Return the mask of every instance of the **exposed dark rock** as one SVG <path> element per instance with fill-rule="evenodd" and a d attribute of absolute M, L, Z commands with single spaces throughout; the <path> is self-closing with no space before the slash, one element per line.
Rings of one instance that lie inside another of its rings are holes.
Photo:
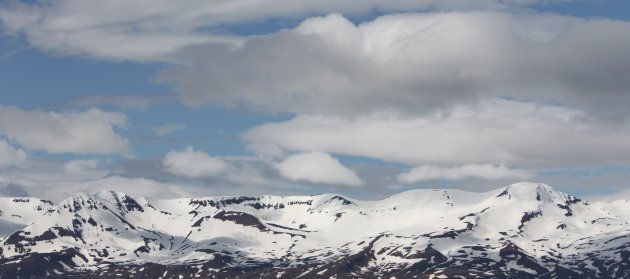
<path fill-rule="evenodd" d="M 212 217 L 215 219 L 218 219 L 224 221 L 228 221 L 233 222 L 240 225 L 253 227 L 257 228 L 261 231 L 269 231 L 269 229 L 263 224 L 254 216 L 243 212 L 221 211 Z"/>
<path fill-rule="evenodd" d="M 540 216 L 542 216 L 542 212 L 540 211 L 536 211 L 532 212 L 525 212 L 520 221 L 521 225 L 519 225 L 518 229 L 521 230 L 525 225 L 525 224 L 534 218 Z"/>

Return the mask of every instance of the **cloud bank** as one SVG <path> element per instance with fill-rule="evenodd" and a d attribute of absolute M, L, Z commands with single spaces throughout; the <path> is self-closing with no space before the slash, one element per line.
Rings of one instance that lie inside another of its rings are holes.
<path fill-rule="evenodd" d="M 38 150 L 54 153 L 99 154 L 124 153 L 129 151 L 128 140 L 116 132 L 114 128 L 124 128 L 128 124 L 125 114 L 113 112 L 105 112 L 98 109 L 92 109 L 81 112 L 61 113 L 36 110 L 24 110 L 14 107 L 0 106 L 0 134 L 16 142 L 27 149 Z"/>
<path fill-rule="evenodd" d="M 621 35 L 630 33 L 630 23 L 604 19 L 586 19 L 550 14 L 513 14 L 498 12 L 453 12 L 445 13 L 405 14 L 383 16 L 356 26 L 341 15 L 335 14 L 307 19 L 294 29 L 249 38 L 241 48 L 229 48 L 213 45 L 193 47 L 178 51 L 176 58 L 184 64 L 162 72 L 159 79 L 173 86 L 186 103 L 197 106 L 208 103 L 272 113 L 358 115 L 387 110 L 403 111 L 412 114 L 424 114 L 454 105 L 468 103 L 487 98 L 506 98 L 543 103 L 553 103 L 585 111 L 599 118 L 627 118 L 629 107 L 630 37 Z"/>
<path fill-rule="evenodd" d="M 103 59 L 143 61 L 156 61 L 165 60 L 165 56 L 187 46 L 209 43 L 239 45 L 240 39 L 226 34 L 223 30 L 224 26 L 261 22 L 270 19 L 297 19 L 312 15 L 319 15 L 334 12 L 359 15 L 378 11 L 385 12 L 436 9 L 442 10 L 463 9 L 503 9 L 526 6 L 544 2 L 562 2 L 562 0 L 514 0 L 510 1 L 492 0 L 393 0 L 384 2 L 373 0 L 351 0 L 342 2 L 330 0 L 306 0 L 295 3 L 277 0 L 252 1 L 246 0 L 213 1 L 189 0 L 175 2 L 164 0 L 96 1 L 64 0 L 62 1 L 39 1 L 32 3 L 13 1 L 4 1 L 0 7 L 0 21 L 6 33 L 23 35 L 30 44 L 39 48 L 56 53 L 85 56 Z"/>
<path fill-rule="evenodd" d="M 397 178 L 399 182 L 407 184 L 421 181 L 438 180 L 442 179 L 449 180 L 460 180 L 465 178 L 476 177 L 489 180 L 508 179 L 514 179 L 521 180 L 533 177 L 532 173 L 522 170 L 518 170 L 510 169 L 504 165 L 481 164 L 481 165 L 471 164 L 452 168 L 447 168 L 432 166 L 419 166 L 414 168 L 407 172 L 399 174 Z"/>
<path fill-rule="evenodd" d="M 98 178 L 106 176 L 108 173 L 108 171 L 100 167 L 100 161 L 96 159 L 76 159 L 68 161 L 64 165 L 64 170 L 66 174 L 76 177 L 89 178 Z"/>
<path fill-rule="evenodd" d="M 474 105 L 458 106 L 451 110 L 444 110 L 431 115 L 414 117 L 392 113 L 353 118 L 313 115 L 303 115 L 284 122 L 263 124 L 246 132 L 243 137 L 250 143 L 253 150 L 262 153 L 272 150 L 302 151 L 319 150 L 330 153 L 367 157 L 411 165 L 450 165 L 506 163 L 523 167 L 534 168 L 622 164 L 630 159 L 630 129 L 627 125 L 605 126 L 593 121 L 583 112 L 563 107 L 539 105 L 531 103 L 498 99 L 491 99 Z"/>

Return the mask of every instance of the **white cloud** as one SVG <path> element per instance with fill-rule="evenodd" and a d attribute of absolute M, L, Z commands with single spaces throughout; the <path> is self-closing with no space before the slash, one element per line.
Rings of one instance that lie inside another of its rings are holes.
<path fill-rule="evenodd" d="M 82 112 L 64 113 L 48 112 L 37 110 L 23 110 L 13 107 L 0 106 L 0 133 L 10 139 L 29 149 L 45 151 L 51 153 L 107 154 L 112 153 L 123 153 L 129 150 L 127 139 L 116 133 L 115 128 L 125 128 L 127 121 L 125 115 L 120 113 L 106 112 L 96 109 L 92 109 Z"/>
<path fill-rule="evenodd" d="M 451 110 L 444 110 L 428 116 L 411 116 L 392 113 L 373 114 L 369 116 L 349 118 L 315 115 L 302 115 L 284 122 L 263 124 L 246 132 L 243 137 L 255 151 L 264 152 L 274 146 L 281 150 L 298 151 L 320 150 L 324 152 L 373 158 L 412 165 L 452 165 L 502 163 L 528 168 L 535 168 L 622 164 L 630 159 L 630 127 L 626 125 L 601 125 L 588 117 L 584 112 L 559 106 L 546 106 L 523 102 L 494 99 L 482 101 L 478 104 L 458 106 Z M 266 147 L 257 151 L 259 146 Z"/>
<path fill-rule="evenodd" d="M 91 159 L 87 160 L 72 160 L 65 163 L 64 168 L 65 172 L 71 174 L 83 173 L 86 171 L 95 170 L 98 165 L 99 161 L 94 159 Z"/>
<path fill-rule="evenodd" d="M 13 166 L 17 166 L 21 165 L 25 162 L 27 157 L 27 153 L 20 149 L 12 147 L 10 144 L 3 139 L 0 138 L 0 168 L 4 168 Z"/>
<path fill-rule="evenodd" d="M 77 159 L 75 160 L 70 160 L 64 164 L 64 172 L 74 179 L 100 178 L 106 176 L 109 172 L 103 168 L 100 168 L 100 164 L 99 160 L 95 159 Z"/>
<path fill-rule="evenodd" d="M 228 163 L 221 158 L 209 156 L 207 153 L 200 151 L 196 151 L 189 145 L 184 151 L 178 151 L 172 150 L 167 153 L 163 160 L 163 165 L 165 166 L 166 170 L 176 175 L 181 176 L 195 178 L 216 176 L 224 172 L 228 168 Z"/>
<path fill-rule="evenodd" d="M 0 21 L 7 32 L 14 34 L 24 34 L 29 43 L 44 50 L 62 54 L 67 54 L 117 60 L 149 61 L 164 60 L 167 53 L 189 45 L 205 43 L 237 44 L 239 39 L 228 36 L 220 36 L 194 31 L 198 28 L 206 26 L 204 17 L 212 15 L 199 14 L 198 8 L 206 6 L 200 1 L 186 5 L 177 4 L 167 1 L 76 1 L 70 0 L 41 3 L 34 5 L 14 2 L 10 5 L 3 5 L 0 10 Z"/>
<path fill-rule="evenodd" d="M 175 122 L 170 122 L 172 123 L 167 123 L 163 125 L 155 127 L 152 129 L 155 134 L 159 136 L 165 136 L 185 129 L 186 127 L 184 124 Z"/>
<path fill-rule="evenodd" d="M 211 45 L 188 48 L 179 52 L 177 58 L 186 64 L 165 71 L 159 76 L 162 81 L 173 85 L 185 102 L 191 105 L 209 103 L 275 113 L 357 115 L 390 109 L 416 114 L 425 114 L 434 110 L 483 98 L 504 97 L 544 103 L 561 103 L 567 106 L 618 118 L 626 118 L 628 114 L 630 80 L 626 73 L 630 72 L 630 37 L 620 35 L 630 33 L 630 22 L 599 19 L 586 19 L 550 14 L 513 14 L 494 12 L 435 13 L 387 15 L 357 26 L 339 14 L 307 19 L 295 29 L 249 38 L 241 48 L 228 48 Z"/>
<path fill-rule="evenodd" d="M 364 182 L 357 176 L 355 172 L 342 165 L 338 160 L 326 153 L 316 151 L 291 155 L 276 165 L 280 175 L 288 179 L 295 181 L 306 181 L 323 184 L 332 184 L 350 186 L 360 186 Z"/>
<path fill-rule="evenodd" d="M 42 49 L 59 53 L 79 55 L 109 59 L 145 61 L 164 59 L 164 55 L 186 46 L 212 42 L 238 44 L 238 39 L 233 37 L 213 35 L 212 31 L 221 32 L 220 26 L 232 24 L 259 22 L 269 18 L 299 18 L 304 16 L 334 12 L 340 12 L 348 14 L 361 14 L 370 13 L 375 10 L 384 11 L 404 11 L 420 9 L 477 9 L 482 8 L 497 9 L 541 2 L 544 0 L 517 0 L 511 1 L 489 0 L 394 0 L 385 2 L 376 0 L 353 0 L 340 2 L 332 0 L 305 0 L 297 3 L 275 0 L 254 1 L 244 0 L 215 1 L 195 0 L 180 1 L 154 0 L 101 1 L 67 0 L 63 1 L 48 1 L 31 4 L 13 1 L 0 7 L 0 21 L 6 30 L 15 34 L 23 34 L 31 44 Z"/>
<path fill-rule="evenodd" d="M 462 166 L 449 168 L 425 165 L 416 167 L 397 176 L 398 182 L 408 184 L 423 181 L 444 179 L 447 180 L 460 180 L 466 178 L 471 178 L 475 177 L 489 180 L 508 179 L 525 179 L 530 178 L 534 175 L 528 171 L 511 169 L 503 165 L 481 164 L 471 164 Z"/>
<path fill-rule="evenodd" d="M 591 201 L 595 201 L 600 202 L 604 204 L 610 205 L 612 203 L 616 201 L 623 201 L 625 202 L 621 203 L 622 206 L 627 205 L 628 201 L 630 201 L 630 189 L 624 189 L 611 193 L 607 194 L 603 194 L 591 195 L 584 197 Z"/>

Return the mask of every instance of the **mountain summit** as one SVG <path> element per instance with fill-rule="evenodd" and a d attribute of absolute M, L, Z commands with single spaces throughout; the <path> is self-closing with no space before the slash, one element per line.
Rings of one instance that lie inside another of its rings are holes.
<path fill-rule="evenodd" d="M 630 202 L 592 203 L 557 191 L 548 185 L 533 183 L 519 183 L 481 194 L 456 190 L 411 190 L 377 201 L 361 201 L 339 195 L 297 196 L 211 197 L 151 201 L 112 191 L 100 191 L 94 194 L 76 194 L 57 204 L 33 198 L 3 198 L 0 202 L 0 224 L 5 234 L 0 243 L 0 278 L 76 277 L 121 278 L 356 278 L 626 278 L 630 276 Z"/>

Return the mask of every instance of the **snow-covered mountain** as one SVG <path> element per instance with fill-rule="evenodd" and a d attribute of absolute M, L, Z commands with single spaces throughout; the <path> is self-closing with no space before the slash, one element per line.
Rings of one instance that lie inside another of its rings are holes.
<path fill-rule="evenodd" d="M 0 244 L 0 278 L 79 277 L 122 278 L 452 278 L 630 278 L 630 200 L 607 203 L 588 202 L 557 191 L 545 184 L 519 183 L 481 194 L 456 190 L 416 190 L 404 192 L 379 201 L 360 201 L 337 195 L 302 196 L 215 197 L 150 201 L 118 192 L 101 191 L 91 195 L 79 193 L 57 204 L 32 198 L 4 198 L 0 200 L 0 232 L 5 233 Z"/>

